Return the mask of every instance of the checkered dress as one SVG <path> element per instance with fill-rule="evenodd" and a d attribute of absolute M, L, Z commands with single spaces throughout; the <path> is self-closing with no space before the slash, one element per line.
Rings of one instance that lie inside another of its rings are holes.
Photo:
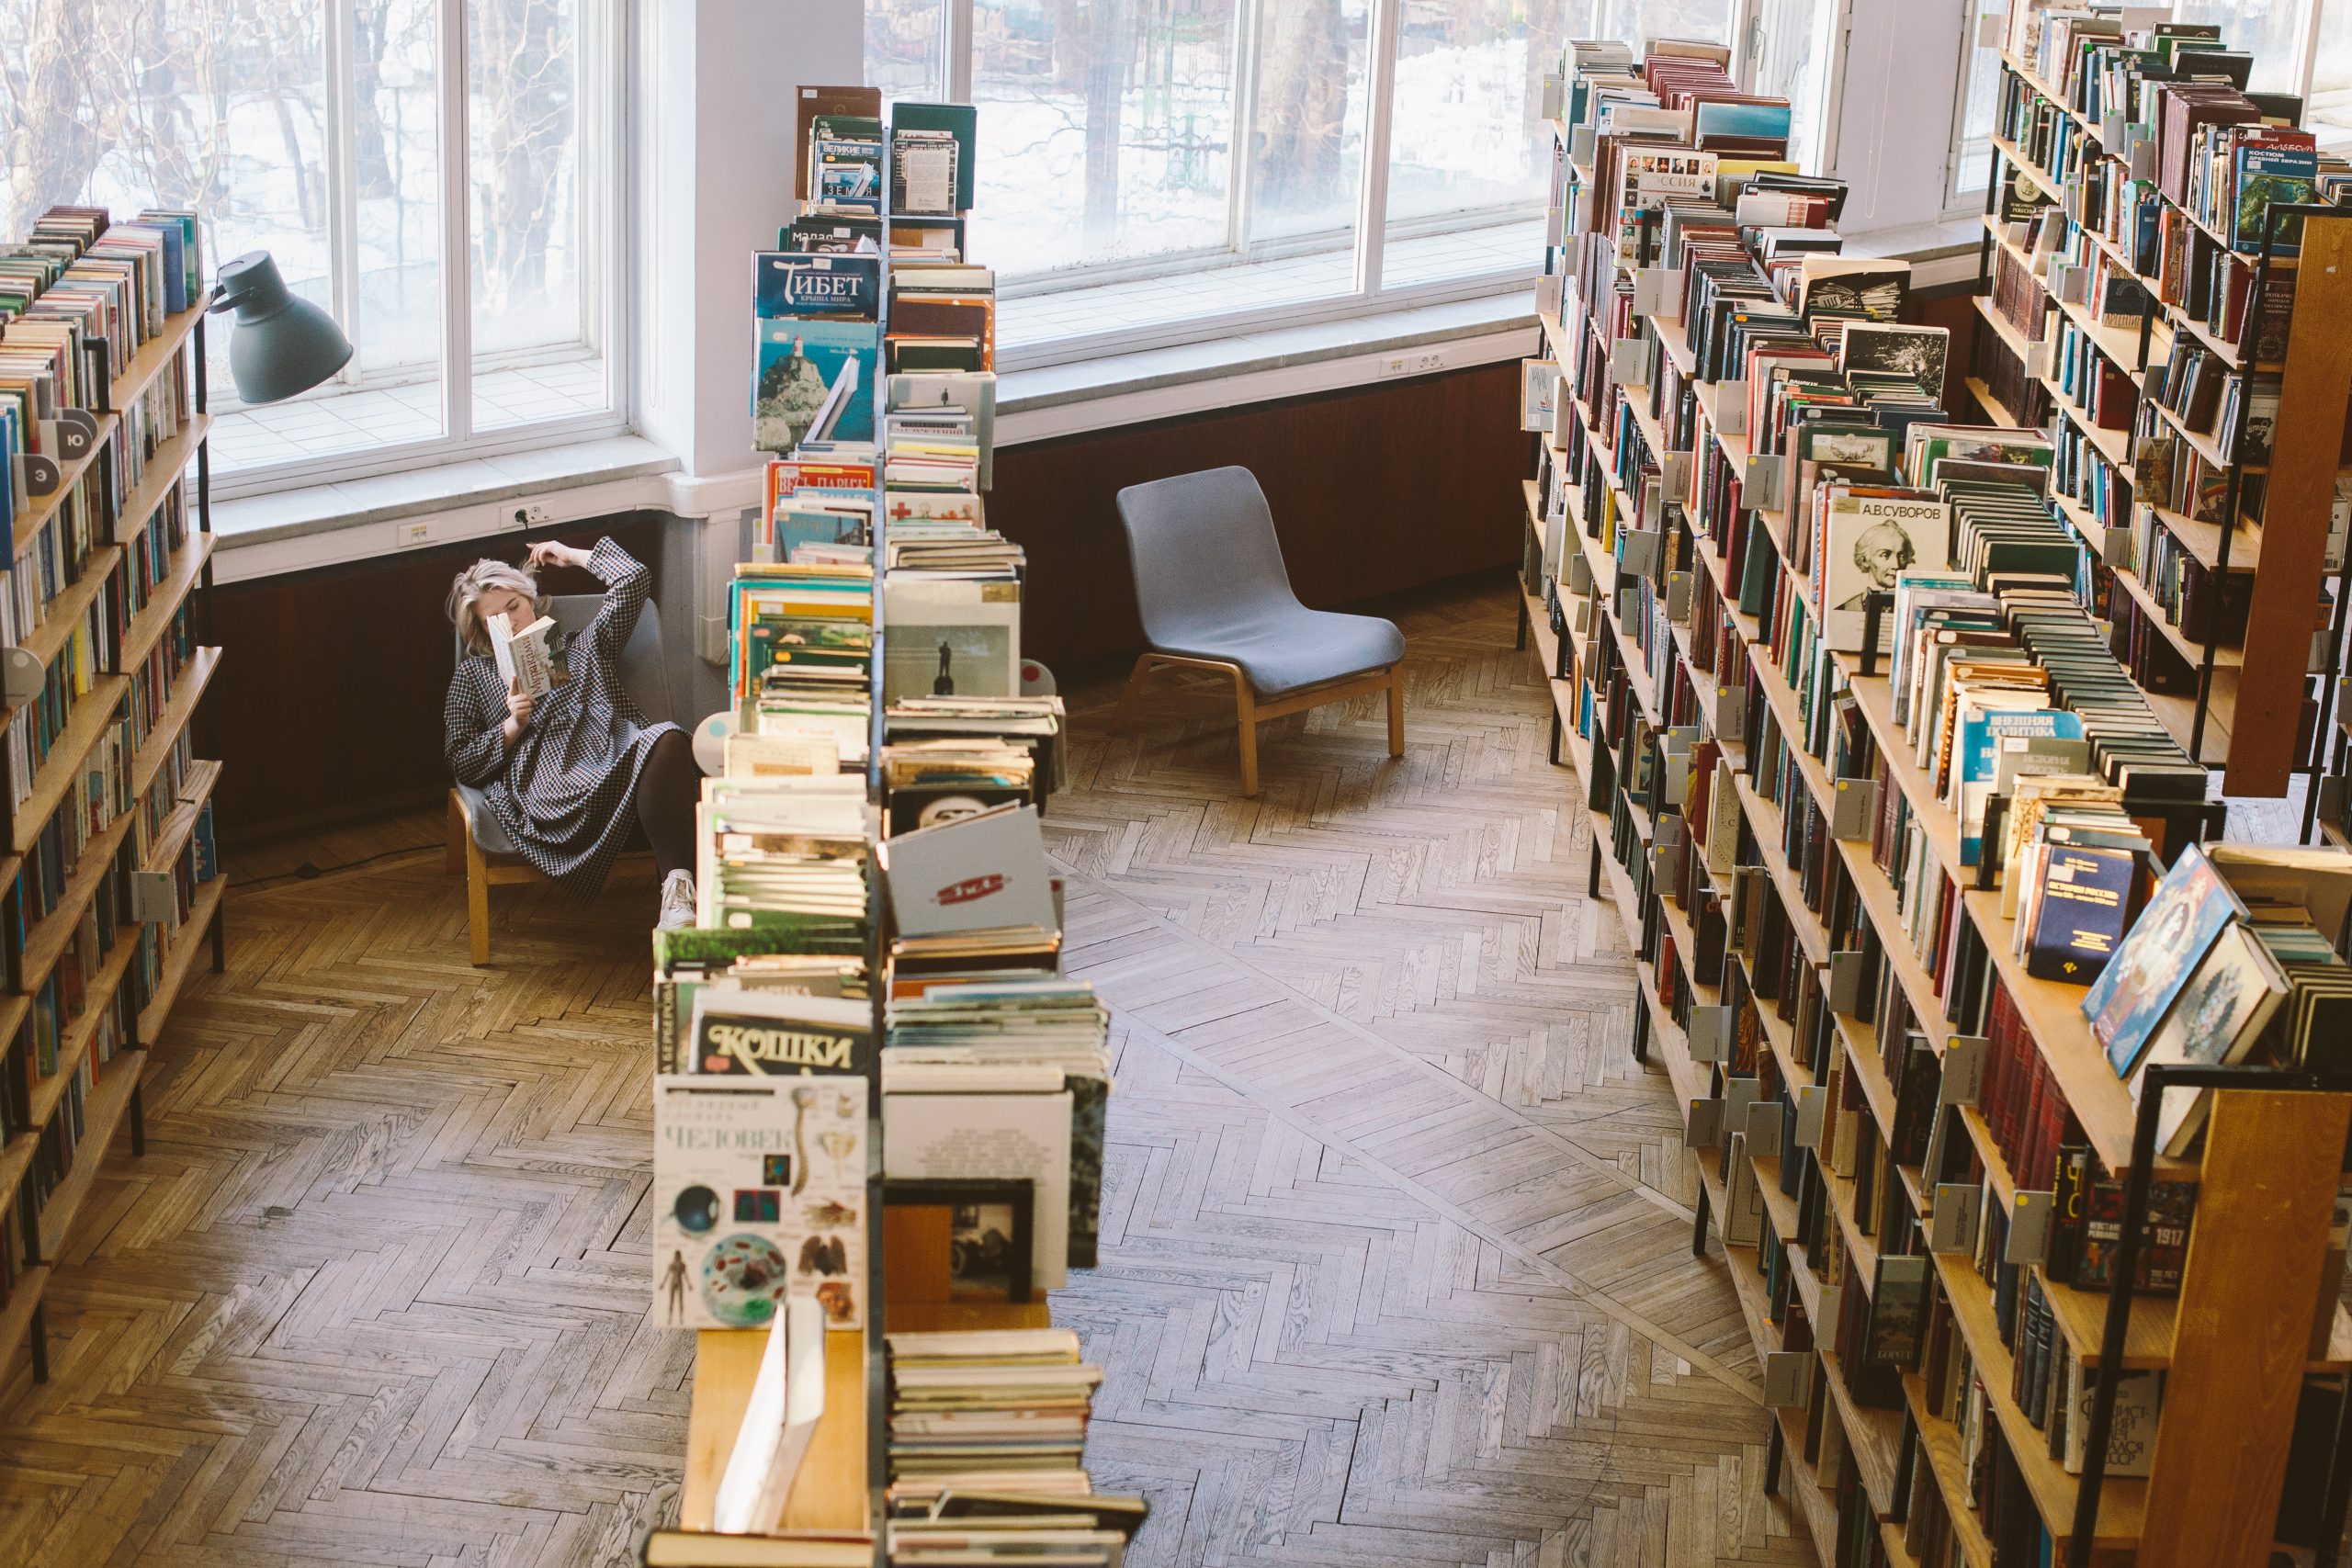
<path fill-rule="evenodd" d="M 586 564 L 609 590 L 596 618 L 569 649 L 569 676 L 537 701 L 531 720 L 510 752 L 502 729 L 507 716 L 506 690 L 491 656 L 469 655 L 456 668 L 445 703 L 446 758 L 458 782 L 483 790 L 490 809 L 526 861 L 581 898 L 598 892 L 636 824 L 631 804 L 640 769 L 659 736 L 674 725 L 647 725 L 619 682 L 616 664 L 650 591 L 650 571 L 608 538 L 600 539 Z"/>

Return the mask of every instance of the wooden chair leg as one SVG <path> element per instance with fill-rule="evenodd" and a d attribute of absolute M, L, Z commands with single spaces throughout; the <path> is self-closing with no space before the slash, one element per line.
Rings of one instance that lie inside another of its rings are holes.
<path fill-rule="evenodd" d="M 1256 700 L 1246 676 L 1237 670 L 1235 675 L 1238 749 L 1243 795 L 1254 798 L 1259 793 Z"/>
<path fill-rule="evenodd" d="M 1115 731 L 1124 731 L 1129 723 L 1136 704 L 1143 690 L 1155 661 L 1153 654 L 1146 653 L 1138 657 L 1112 716 L 1111 727 Z"/>
<path fill-rule="evenodd" d="M 468 907 L 471 963 L 477 966 L 486 966 L 490 964 L 489 887 L 486 862 L 479 847 L 469 833 L 465 846 Z"/>
<path fill-rule="evenodd" d="M 449 874 L 461 874 L 466 869 L 466 849 L 470 838 L 460 798 L 453 788 L 447 796 L 447 818 L 445 850 L 445 868 Z"/>
<path fill-rule="evenodd" d="M 1404 754 L 1404 704 L 1401 665 L 1391 669 L 1387 694 L 1389 756 L 1400 759 Z"/>

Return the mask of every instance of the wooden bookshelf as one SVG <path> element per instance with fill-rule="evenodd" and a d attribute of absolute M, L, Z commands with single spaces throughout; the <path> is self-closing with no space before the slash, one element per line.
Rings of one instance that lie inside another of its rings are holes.
<path fill-rule="evenodd" d="M 82 776 L 91 750 L 114 726 L 119 701 L 127 687 L 126 676 L 109 673 L 94 676 L 90 688 L 80 696 L 66 724 L 35 770 L 28 796 L 14 810 L 11 846 L 19 856 L 32 850 L 49 821 Z"/>
<path fill-rule="evenodd" d="M 872 1529 L 866 1472 L 866 1335 L 862 1330 L 827 1332 L 825 1354 L 826 1404 L 787 1499 L 779 1533 L 864 1531 Z M 679 1529 L 711 1530 L 717 1491 L 750 1400 L 770 1331 L 707 1329 L 698 1332 L 685 1464 L 679 1505 Z"/>
<path fill-rule="evenodd" d="M 118 656 L 118 667 L 127 671 L 138 667 L 168 630 L 174 615 L 200 581 L 214 549 L 214 536 L 209 533 L 191 534 L 184 546 L 172 556 L 169 574 L 154 585 L 150 600 L 127 626 Z"/>
<path fill-rule="evenodd" d="M 199 886 L 187 918 L 174 934 L 164 954 L 163 975 L 153 998 L 138 1017 L 141 1041 L 155 1040 L 212 928 L 225 893 L 226 876 L 217 876 Z"/>
<path fill-rule="evenodd" d="M 46 665 L 52 663 L 72 639 L 84 614 L 105 586 L 109 574 L 122 557 L 121 547 L 110 545 L 93 551 L 80 576 L 46 604 L 42 622 L 20 637 L 17 645 Z M 0 707 L 0 722 L 14 712 L 13 708 Z"/>
<path fill-rule="evenodd" d="M 136 795 L 145 795 L 181 732 L 186 728 L 218 668 L 222 653 L 221 649 L 198 647 L 175 680 L 171 695 L 149 735 L 133 754 L 131 768 L 132 793 Z"/>
<path fill-rule="evenodd" d="M 1925 1382 L 1917 1373 L 1906 1373 L 1903 1379 L 1906 1407 L 1919 1433 L 1923 1458 L 1932 1473 L 1952 1527 L 1952 1536 L 1967 1568 L 1993 1568 L 1993 1553 L 1967 1492 L 1960 1431 L 1952 1422 L 1930 1411 Z"/>
<path fill-rule="evenodd" d="M 141 941 L 152 941 L 158 981 L 134 1015 L 124 1010 L 112 1058 L 99 1065 L 83 1103 L 83 1132 L 63 1171 L 48 1173 L 35 1235 L 14 1241 L 29 1253 L 0 1310 L 0 1356 L 29 1344 L 36 1375 L 45 1375 L 46 1348 L 40 1304 L 120 1125 L 139 1126 L 145 1046 L 158 1037 L 208 936 L 216 937 L 226 882 L 219 874 L 193 887 L 188 913 L 175 930 L 149 932 L 128 918 L 124 873 L 142 813 L 218 665 L 220 649 L 201 648 L 175 677 L 163 710 L 123 763 L 131 802 L 90 836 L 68 868 L 51 912 L 28 923 L 17 958 L 18 989 L 0 997 L 0 1050 L 30 1050 L 25 1030 L 34 996 L 65 959 L 97 899 L 106 899 L 115 940 L 81 976 L 82 1008 L 59 1022 L 55 1070 L 34 1077 L 27 1122 L 0 1137 L 0 1203 L 14 1205 L 40 1159 L 40 1131 L 65 1111 L 65 1098 L 140 963 Z M 213 543 L 200 491 L 188 507 L 187 539 L 117 642 L 114 668 L 94 674 L 30 783 L 29 797 L 10 815 L 9 855 L 0 861 L 0 891 L 13 885 L 57 811 L 78 809 L 76 783 L 122 716 L 130 679 L 168 633 L 174 615 L 204 581 Z M 213 422 L 203 406 L 187 406 L 198 383 L 191 358 L 202 307 L 172 315 L 113 379 L 92 452 L 62 468 L 62 483 L 15 517 L 14 553 L 20 558 L 63 517 L 68 498 L 86 481 L 105 483 L 96 465 L 130 408 L 177 363 L 187 365 L 175 431 L 141 457 L 124 454 L 139 469 L 110 513 L 122 536 L 152 525 L 169 493 L 201 458 Z M 47 665 L 69 652 L 81 622 L 115 574 L 129 570 L 128 542 L 94 538 L 80 575 L 50 600 L 19 645 Z M 198 761 L 178 782 L 140 860 L 147 869 L 175 868 L 219 782 L 220 763 Z M 107 526 L 102 500 L 87 514 L 92 528 Z"/>
<path fill-rule="evenodd" d="M 85 1096 L 84 1130 L 70 1173 L 45 1201 L 40 1213 L 39 1241 L 43 1259 L 53 1264 L 64 1248 L 65 1237 L 103 1163 L 103 1156 L 139 1090 L 143 1053 L 127 1048 L 98 1072 L 94 1088 Z"/>
<path fill-rule="evenodd" d="M 2282 795 L 2299 766 L 2298 734 L 2310 655 L 2312 608 L 2319 601 L 2344 399 L 2352 389 L 2352 343 L 2339 328 L 2352 304 L 2352 215 L 2309 220 L 2300 256 L 2273 257 L 2270 266 L 2298 278 L 2287 358 L 2281 365 L 2248 367 L 2244 349 L 2165 297 L 2159 279 L 2138 270 L 2131 254 L 2068 197 L 2073 181 L 2040 165 L 2018 142 L 1996 134 L 1991 141 L 1997 159 L 2057 208 L 2118 274 L 2138 281 L 2149 300 L 2143 331 L 2105 325 L 2082 304 L 2047 296 L 2049 309 L 2089 336 L 2102 355 L 2129 373 L 2165 360 L 2177 337 L 2188 333 L 2233 372 L 2276 371 L 2282 375 L 2272 464 L 2230 461 L 2224 430 L 2201 431 L 2144 391 L 2136 400 L 2154 438 L 2180 441 L 2215 473 L 2268 475 L 2263 521 L 2237 517 L 2229 542 L 2231 570 L 2252 575 L 2254 598 L 2242 647 L 2215 650 L 2216 676 L 2205 692 L 2210 761 L 2224 766 L 2226 793 L 2242 795 Z M 2109 158 L 2099 127 L 2022 59 L 2004 51 L 2002 65 L 2021 85 L 2077 123 L 2086 159 Z M 2210 570 L 2219 567 L 2222 530 L 2134 496 L 2134 513 L 2150 514 Z M 2135 576 L 2121 586 L 2179 656 L 2201 668 L 2206 649 L 2185 634 Z M 2253 269 L 2256 258 L 2233 250 L 2227 236 L 2191 208 L 2165 197 L 2165 207 L 2205 234 L 2230 265 Z M 2108 467 L 2129 479 L 2135 438 L 2128 432 L 2093 433 Z M 1990 208 L 1983 218 L 1990 243 L 2030 268 L 2030 261 Z M 2185 734 L 2195 724 L 2195 705 L 2176 700 L 2158 708 L 2169 726 Z M 2058 415 L 2087 431 L 2092 424 L 2045 375 Z M 2004 349 L 2018 355 L 2018 342 L 2001 334 Z M 2245 670 L 2248 675 L 2222 678 L 2222 668 Z M 1996 320 L 1980 298 L 1980 315 Z"/>
<path fill-rule="evenodd" d="M 1679 983 L 1694 1006 L 1717 1003 L 1724 989 L 1695 983 L 1693 921 L 1664 885 L 1644 897 L 1614 852 L 1612 812 L 1584 805 L 1600 743 L 1577 732 L 1593 652 L 1611 645 L 1642 722 L 1662 731 L 1668 698 L 1694 705 L 1707 738 L 1721 672 L 1699 669 L 1693 648 L 1713 629 L 1657 614 L 1618 616 L 1613 544 L 1586 530 L 1586 495 L 1599 492 L 1615 518 L 1639 515 L 1615 470 L 1617 441 L 1638 438 L 1656 460 L 1670 454 L 1653 387 L 1613 382 L 1592 407 L 1573 371 L 1597 324 L 1571 304 L 1567 318 L 1544 313 L 1544 352 L 1568 374 L 1557 434 L 1544 443 L 1556 463 L 1582 446 L 1584 481 L 1566 481 L 1566 552 L 1577 552 L 1593 576 L 1589 604 L 1559 584 L 1576 678 L 1559 679 L 1562 636 L 1551 628 L 1545 583 L 1524 592 L 1528 646 L 1547 674 L 1560 727 L 1557 757 L 1577 774 L 1574 801 L 1594 830 L 1597 884 L 1632 946 L 1649 1055 L 1684 1104 L 1709 1095 L 1710 1068 L 1691 1060 L 1645 957 L 1645 926 L 1683 957 Z M 1997 894 L 1976 891 L 1961 873 L 1959 825 L 1911 758 L 1883 673 L 1862 677 L 1858 659 L 1831 659 L 1835 688 L 1853 694 L 1870 739 L 1923 833 L 1928 869 L 1958 884 L 1955 917 L 1968 925 L 2102 1164 L 2120 1174 L 2132 1162 L 2132 1104 L 2080 1015 L 2082 989 L 2029 976 Z M 1862 1493 L 1882 1522 L 1894 1509 L 1897 1457 L 1907 1421 L 1951 1522 L 1958 1560 L 1991 1568 L 1991 1545 L 1974 1511 L 1954 1421 L 1930 1411 L 1920 1378 L 1905 1378 L 1903 1412 L 1863 1407 L 1846 1390 L 1831 1325 L 1814 1319 L 1828 1397 Z M 2009 1394 L 2012 1360 L 1972 1255 L 1934 1255 L 1929 1273 L 1987 1390 L 1988 1418 L 2016 1459 L 2034 1508 L 2064 1555 L 2081 1487 Z M 2120 1346 L 2106 1346 L 2107 1294 L 2059 1283 L 2034 1264 L 2057 1334 L 2087 1374 L 2105 1363 L 2198 1380 L 2211 1351 L 2188 1327 L 2183 1301 L 2135 1297 Z M 1878 934 L 1884 980 L 1902 993 L 1915 1027 L 1939 1055 L 1953 1043 L 1940 977 L 1911 945 L 1904 897 L 1866 840 L 1830 840 L 1829 859 L 1852 891 L 1852 918 Z M 1807 705 L 1738 604 L 1738 583 L 1702 527 L 1691 527 L 1690 570 L 1709 580 L 1722 621 L 1747 646 L 1748 700 L 1764 704 L 1786 748 L 1785 786 L 1826 812 L 1836 788 L 1826 765 L 1805 750 Z M 1722 737 L 1738 809 L 1761 852 L 1741 870 L 1762 870 L 1805 962 L 1821 967 L 1836 944 L 1781 851 L 1791 801 L 1769 799 L 1736 737 Z M 2102 1562 L 2139 1553 L 2154 1487 L 2192 1499 L 2211 1481 L 2182 1465 L 2149 1480 L 2110 1478 L 2101 1489 L 2094 1552 Z M 2031 338 L 1979 299 L 1974 312 L 2010 354 L 2047 359 L 2064 322 L 2129 369 L 2142 365 L 2142 334 L 2052 301 L 2047 338 Z M 1830 1012 L 1836 1044 L 1880 1140 L 1893 1124 L 1897 1097 L 1869 1020 Z M 1798 1206 L 1779 1190 L 1780 1150 L 1751 1156 L 1767 1220 L 1781 1245 L 1792 1293 L 1816 1314 L 1821 1288 L 1797 1234 Z M 1863 1234 L 1854 1182 L 1822 1168 L 1820 1204 L 1844 1258 L 1848 1288 L 1871 1291 L 1883 1238 Z M 1802 1515 L 1826 1559 L 1838 1536 L 1826 1485 L 1802 1460 L 1804 1415 L 1792 1430 L 1785 1411 L 1776 1419 Z M 2020 1188 L 2047 1188 L 2048 1173 L 2020 1181 L 1978 1107 L 1962 1106 L 1952 1122 L 1978 1158 L 1991 1201 L 2012 1207 Z M 2220 766 L 2231 759 L 2246 657 L 2222 649 L 2209 694 L 2204 760 Z M 1736 1297 L 1759 1356 L 1781 1347 L 1750 1245 L 1724 1247 Z M 2103 428 L 2047 376 L 2052 421 L 2071 424 L 2101 458 L 2129 469 L 2132 431 Z M 1744 473 L 1748 444 L 1716 419 L 1719 388 L 1691 378 L 1700 453 L 1715 445 L 1735 476 Z M 1760 1003 L 1760 1049 L 1792 1089 L 1815 1084 L 1789 1027 Z M 2114 579 L 2182 658 L 2200 663 L 2206 651 L 2163 615 L 2147 585 L 2127 566 Z M 1685 378 L 1698 363 L 1680 321 L 1655 316 L 1634 325 Z M 2339 1311 L 2325 1354 L 2307 1360 L 2296 1338 L 2296 1374 L 2345 1371 L 2352 1317 Z M 2177 334 L 2209 335 L 2167 306 L 2147 331 L 2147 358 L 2159 359 Z M 2193 555 L 2212 564 L 2222 530 L 2160 513 Z M 1881 1182 L 1899 1182 L 1924 1225 L 1934 1197 L 1917 1168 L 1885 1163 Z M 2225 433 L 2188 431 L 2178 418 L 2137 416 L 2212 460 Z M 2154 695 L 2150 705 L 2185 748 L 2195 718 L 2193 700 Z M 1753 509 L 1752 525 L 1771 540 L 1784 570 L 1790 520 L 1777 510 Z M 1715 1151 L 1700 1153 L 1701 1191 L 1718 1214 L 1725 1196 Z M 2264 530 L 2241 527 L 2230 541 L 2233 569 L 2260 561 Z M 1620 790 L 1615 810 L 1646 847 L 1657 824 Z M 1546 536 L 1542 487 L 1529 482 L 1525 498 L 1537 557 Z M 2096 556 L 2107 539 L 2081 506 L 2066 512 Z M 2195 1181 L 2206 1173 L 2196 1163 L 2159 1159 L 2157 1176 Z M 2339 412 L 2352 385 L 2352 339 L 2346 339 L 2344 387 L 2318 403 Z M 1899 1524 L 1882 1523 L 1890 1562 L 1909 1562 Z M 2026 180 L 2063 201 L 2064 184 L 2026 164 Z M 2005 425 L 2019 423 L 1977 381 L 1971 388 Z M 2129 265 L 2112 240 L 2086 230 L 2111 263 Z M 1988 244 L 2025 254 L 1987 217 Z M 1592 648 L 1572 632 L 1589 616 Z M 1732 942 L 1724 965 L 1748 962 Z"/>
<path fill-rule="evenodd" d="M 142 344 L 112 384 L 109 400 L 113 411 L 122 410 L 145 393 L 160 374 L 177 357 L 204 317 L 202 306 L 166 317 L 163 330 Z M 96 415 L 96 439 L 80 458 L 61 465 L 61 482 L 51 492 L 32 498 L 30 507 L 15 518 L 12 558 L 23 556 L 62 508 L 65 499 L 88 473 L 121 420 L 119 411 Z M 193 448 L 193 444 L 179 458 L 183 466 Z"/>
<path fill-rule="evenodd" d="M 22 989 L 37 990 L 70 946 L 82 917 L 111 872 L 114 853 L 130 829 L 133 816 L 126 811 L 87 843 L 56 907 L 29 930 L 21 960 Z"/>

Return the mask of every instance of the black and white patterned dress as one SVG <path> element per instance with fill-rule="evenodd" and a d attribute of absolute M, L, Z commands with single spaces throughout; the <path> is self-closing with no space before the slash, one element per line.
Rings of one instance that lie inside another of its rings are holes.
<path fill-rule="evenodd" d="M 607 537 L 598 541 L 586 565 L 608 588 L 605 601 L 591 626 L 570 644 L 568 678 L 539 698 L 526 727 L 510 752 L 502 728 L 507 716 L 507 689 L 488 655 L 469 655 L 459 661 L 445 702 L 445 754 L 458 782 L 483 790 L 491 811 L 526 861 L 576 896 L 585 898 L 600 889 L 636 821 L 631 804 L 639 774 L 657 739 L 675 725 L 647 724 L 620 682 L 617 663 L 650 592 L 650 571 Z"/>

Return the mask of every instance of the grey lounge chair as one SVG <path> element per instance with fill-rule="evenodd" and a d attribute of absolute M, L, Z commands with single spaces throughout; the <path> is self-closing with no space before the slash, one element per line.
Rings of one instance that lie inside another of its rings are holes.
<path fill-rule="evenodd" d="M 1243 795 L 1259 793 L 1256 722 L 1385 689 L 1387 694 L 1390 757 L 1404 755 L 1401 667 L 1406 643 L 1396 627 L 1385 618 L 1308 610 L 1292 591 L 1267 502 L 1252 473 L 1241 467 L 1227 467 L 1127 487 L 1115 498 L 1129 543 L 1136 594 L 1149 650 L 1137 660 L 1114 722 L 1124 722 L 1152 670 L 1165 666 L 1210 670 L 1229 675 L 1235 685 Z"/>
<path fill-rule="evenodd" d="M 522 857 L 487 806 L 482 790 L 454 784 L 449 794 L 446 863 L 452 873 L 462 870 L 467 876 L 471 963 L 482 966 L 490 963 L 488 891 L 491 886 L 545 881 L 544 875 Z M 650 601 L 643 604 L 619 660 L 620 682 L 649 724 L 671 721 L 673 714 L 666 669 L 662 657 L 660 619 L 657 606 Z M 552 596 L 548 612 L 568 639 L 583 632 L 605 603 L 603 594 Z M 651 864 L 650 853 L 623 855 L 623 863 Z M 461 660 L 469 651 L 458 641 L 456 655 Z"/>

